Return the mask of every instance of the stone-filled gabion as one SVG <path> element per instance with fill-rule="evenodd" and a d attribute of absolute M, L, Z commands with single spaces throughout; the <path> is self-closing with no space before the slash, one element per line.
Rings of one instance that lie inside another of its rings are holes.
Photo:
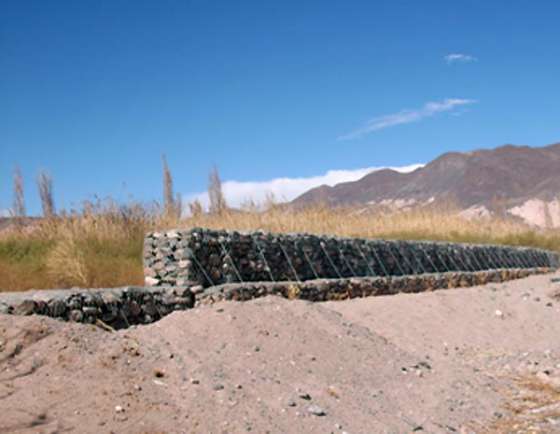
<path fill-rule="evenodd" d="M 0 294 L 0 313 L 8 314 L 25 315 L 37 314 L 69 321 L 95 324 L 98 320 L 115 329 L 126 328 L 131 325 L 151 323 L 176 310 L 184 310 L 194 307 L 195 296 L 188 288 L 166 287 L 151 288 L 137 287 L 125 287 L 122 288 L 29 291 Z"/>
<path fill-rule="evenodd" d="M 190 288 L 164 287 L 148 288 L 133 287 L 106 289 L 47 290 L 0 294 L 0 314 L 30 315 L 34 314 L 48 316 L 62 320 L 102 325 L 99 321 L 116 329 L 126 328 L 131 325 L 151 323 L 176 310 L 185 310 L 201 304 L 210 304 L 224 300 L 244 301 L 270 295 L 275 295 L 290 299 L 300 299 L 313 302 L 343 300 L 351 298 L 406 293 L 413 293 L 502 282 L 531 275 L 551 272 L 550 268 L 517 268 L 472 272 L 452 272 L 398 276 L 319 279 L 304 281 L 249 282 L 224 284 L 206 288 L 201 286 Z"/>
<path fill-rule="evenodd" d="M 497 283 L 526 277 L 533 274 L 542 274 L 552 271 L 547 268 L 520 269 L 519 268 L 471 272 L 448 272 L 444 273 L 401 276 L 373 277 L 330 279 L 320 279 L 302 282 L 293 281 L 271 282 L 253 282 L 226 284 L 220 285 L 206 289 L 197 295 L 197 304 L 210 304 L 224 300 L 245 301 L 269 295 L 275 295 L 290 299 L 301 299 L 314 302 L 343 300 L 352 298 L 385 295 L 392 295 L 400 293 L 417 293 L 437 290 Z"/>
<path fill-rule="evenodd" d="M 198 228 L 190 230 L 176 230 L 148 233 L 144 243 L 144 269 L 147 286 L 167 285 L 208 287 L 226 283 L 267 281 L 271 282 L 292 281 L 300 282 L 324 278 L 378 277 L 401 276 L 431 273 L 456 272 L 474 272 L 493 269 L 528 268 L 543 267 L 554 268 L 558 267 L 558 254 L 540 249 L 430 242 L 395 241 L 342 238 L 304 234 L 278 234 L 259 232 L 218 231 Z"/>

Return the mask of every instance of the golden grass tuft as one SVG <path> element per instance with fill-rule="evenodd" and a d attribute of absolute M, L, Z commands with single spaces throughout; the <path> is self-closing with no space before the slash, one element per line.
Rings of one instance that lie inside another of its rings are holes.
<path fill-rule="evenodd" d="M 303 232 L 352 237 L 427 240 L 533 246 L 560 251 L 560 231 L 535 229 L 510 219 L 500 218 L 469 220 L 460 216 L 457 210 L 451 207 L 409 209 L 404 211 L 388 211 L 366 212 L 355 209 L 334 209 L 320 206 L 297 210 L 272 204 L 265 210 L 226 210 L 216 214 L 198 213 L 192 217 L 181 219 L 163 210 L 156 204 L 149 206 L 133 203 L 122 206 L 110 201 L 85 202 L 83 209 L 46 219 L 37 219 L 29 226 L 0 233 L 0 290 L 21 290 L 36 288 L 84 286 L 82 287 L 106 287 L 143 284 L 142 247 L 145 233 L 152 230 L 201 227 L 236 230 L 257 230 L 277 232 Z"/>
<path fill-rule="evenodd" d="M 516 395 L 510 396 L 505 408 L 508 414 L 504 417 L 498 418 L 487 427 L 478 432 L 491 433 L 549 433 L 555 429 L 554 424 L 560 423 L 560 386 L 548 382 L 534 375 L 519 378 L 515 379 L 516 389 Z"/>

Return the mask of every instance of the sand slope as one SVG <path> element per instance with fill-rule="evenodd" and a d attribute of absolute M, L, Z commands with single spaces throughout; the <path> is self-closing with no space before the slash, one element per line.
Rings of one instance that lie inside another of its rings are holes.
<path fill-rule="evenodd" d="M 64 323 L 46 318 L 0 316 L 0 432 L 171 433 L 269 432 L 273 433 L 482 432 L 487 428 L 499 432 L 521 420 L 516 429 L 521 432 L 531 425 L 542 432 L 560 432 L 560 405 L 542 411 L 514 414 L 505 407 L 527 392 L 514 378 L 535 378 L 552 385 L 560 376 L 560 302 L 549 296 L 560 286 L 547 275 L 496 285 L 419 294 L 409 294 L 316 304 L 270 297 L 243 303 L 228 302 L 172 314 L 155 324 L 110 333 L 93 326 Z"/>

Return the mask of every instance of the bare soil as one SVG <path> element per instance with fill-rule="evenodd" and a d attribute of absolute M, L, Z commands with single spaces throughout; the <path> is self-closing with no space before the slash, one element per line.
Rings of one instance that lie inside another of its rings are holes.
<path fill-rule="evenodd" d="M 48 318 L 0 316 L 0 433 L 243 433 L 331 433 L 560 432 L 560 297 L 560 283 L 551 282 L 552 275 L 541 275 L 502 284 L 418 294 L 406 294 L 324 303 L 313 303 L 270 297 L 242 303 L 225 302 L 173 314 L 154 324 L 112 332 L 93 326 L 59 322 Z"/>

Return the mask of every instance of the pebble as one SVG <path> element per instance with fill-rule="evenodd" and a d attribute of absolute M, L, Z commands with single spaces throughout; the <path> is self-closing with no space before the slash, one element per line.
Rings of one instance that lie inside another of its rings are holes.
<path fill-rule="evenodd" d="M 224 389 L 224 385 L 220 384 L 216 384 L 213 386 L 213 390 L 218 391 L 222 390 Z"/>
<path fill-rule="evenodd" d="M 309 413 L 316 416 L 324 416 L 327 414 L 325 410 L 317 405 L 312 405 L 307 408 L 308 413 Z"/>
<path fill-rule="evenodd" d="M 123 407 L 119 405 L 115 406 L 115 412 L 119 413 L 123 413 L 125 411 Z"/>

